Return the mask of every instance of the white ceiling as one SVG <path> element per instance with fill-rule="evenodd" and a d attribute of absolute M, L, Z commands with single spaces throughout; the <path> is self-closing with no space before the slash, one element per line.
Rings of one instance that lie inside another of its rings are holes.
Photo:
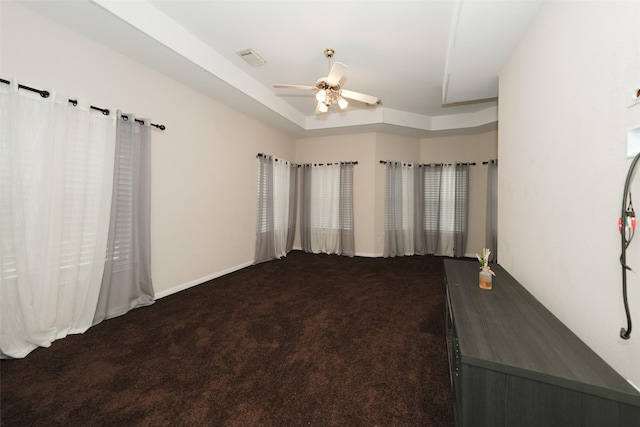
<path fill-rule="evenodd" d="M 50 1 L 19 1 L 24 5 L 195 89 L 294 136 L 376 131 L 425 137 L 453 133 L 471 132 L 496 125 L 497 117 L 498 74 L 541 5 L 542 0 L 315 1 L 137 0 L 133 1 L 89 0 Z M 277 83 L 313 86 L 317 79 L 327 75 L 328 62 L 323 53 L 325 48 L 336 49 L 334 60 L 348 66 L 342 88 L 376 96 L 381 99 L 381 105 L 374 107 L 352 101 L 344 112 L 333 106 L 328 114 L 315 115 L 314 92 L 272 88 Z M 235 53 L 251 47 L 268 62 L 260 67 L 250 67 Z"/>

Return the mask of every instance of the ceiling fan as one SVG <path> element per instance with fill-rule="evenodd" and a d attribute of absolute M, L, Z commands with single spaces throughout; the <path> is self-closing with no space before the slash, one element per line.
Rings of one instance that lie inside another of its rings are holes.
<path fill-rule="evenodd" d="M 328 61 L 328 75 L 317 80 L 315 86 L 311 86 L 280 84 L 275 84 L 274 88 L 280 88 L 310 90 L 316 91 L 316 98 L 318 102 L 315 111 L 316 114 L 326 113 L 331 105 L 336 103 L 342 111 L 347 107 L 348 103 L 347 99 L 358 101 L 370 105 L 379 105 L 380 101 L 377 97 L 347 90 L 341 88 L 340 82 L 345 72 L 347 66 L 336 61 L 331 67 L 331 59 L 335 53 L 334 49 L 328 48 L 324 50 L 324 54 Z"/>

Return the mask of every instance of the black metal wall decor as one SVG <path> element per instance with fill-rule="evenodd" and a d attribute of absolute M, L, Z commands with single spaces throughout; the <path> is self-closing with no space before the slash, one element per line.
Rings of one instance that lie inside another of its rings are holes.
<path fill-rule="evenodd" d="M 631 270 L 626 261 L 626 251 L 634 236 L 636 223 L 635 214 L 632 202 L 632 198 L 630 190 L 630 186 L 634 176 L 636 167 L 640 158 L 640 152 L 634 158 L 631 164 L 626 178 L 621 209 L 621 214 L 618 225 L 621 236 L 621 252 L 620 261 L 622 269 L 622 286 L 623 300 L 627 322 L 627 328 L 621 328 L 620 335 L 622 339 L 629 339 L 632 328 L 632 323 L 628 301 L 627 288 L 627 270 Z"/>

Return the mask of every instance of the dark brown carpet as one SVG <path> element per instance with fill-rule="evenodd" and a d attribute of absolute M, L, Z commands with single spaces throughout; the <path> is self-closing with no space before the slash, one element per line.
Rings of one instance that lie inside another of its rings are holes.
<path fill-rule="evenodd" d="M 453 417 L 444 332 L 443 281 L 442 259 L 429 256 L 392 258 L 349 258 L 332 255 L 316 255 L 293 251 L 284 259 L 253 266 L 161 299 L 152 306 L 141 308 L 93 327 L 85 333 L 56 341 L 49 349 L 39 348 L 22 360 L 1 361 L 1 418 L 3 426 L 416 426 L 453 426 Z"/>

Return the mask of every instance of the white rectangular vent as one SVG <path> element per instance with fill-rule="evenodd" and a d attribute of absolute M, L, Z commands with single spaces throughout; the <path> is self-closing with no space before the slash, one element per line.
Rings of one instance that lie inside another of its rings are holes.
<path fill-rule="evenodd" d="M 260 66 L 266 63 L 266 61 L 252 49 L 248 49 L 237 52 L 236 53 L 250 65 L 254 67 Z"/>

